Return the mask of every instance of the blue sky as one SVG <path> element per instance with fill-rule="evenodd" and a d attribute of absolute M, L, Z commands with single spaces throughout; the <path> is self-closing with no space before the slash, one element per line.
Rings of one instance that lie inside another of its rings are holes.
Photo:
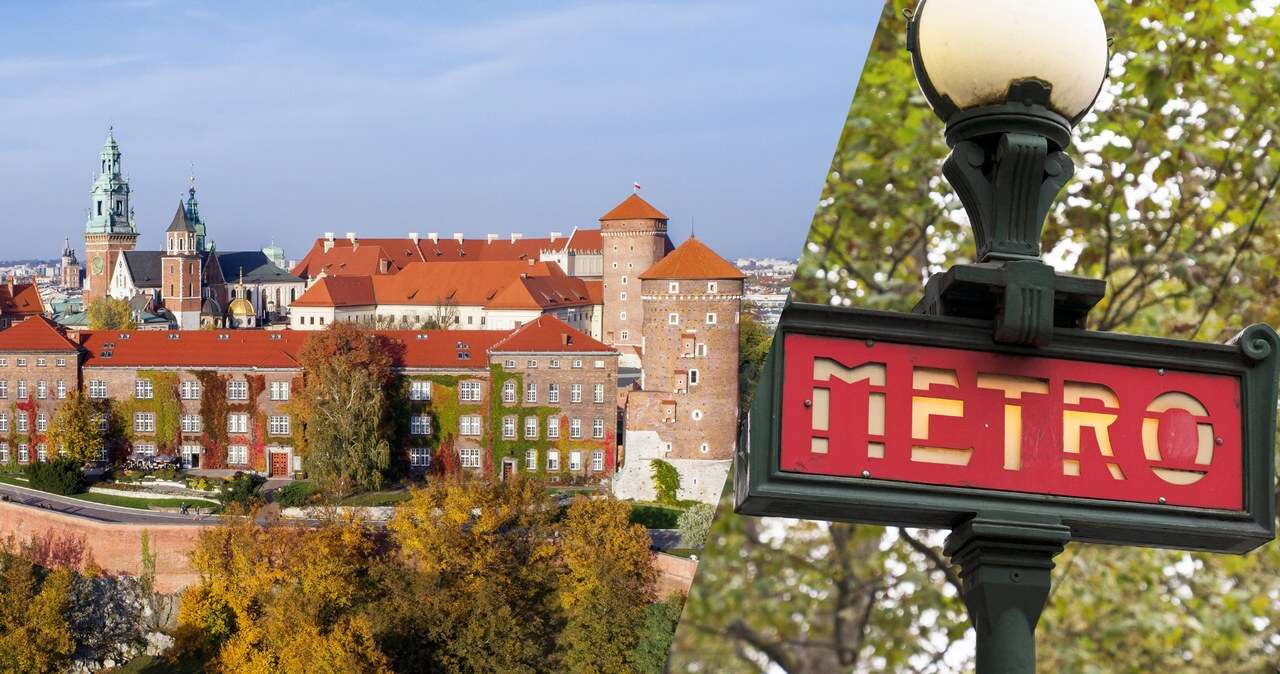
<path fill-rule="evenodd" d="M 275 239 L 295 259 L 324 231 L 403 237 L 409 231 L 540 235 L 589 226 L 640 182 L 643 196 L 670 215 L 673 239 L 683 241 L 693 220 L 698 235 L 726 256 L 798 255 L 880 10 L 878 2 L 624 2 L 594 3 L 204 2 L 200 0 L 133 0 L 25 3 L 0 1 L 0 258 L 57 255 L 64 235 L 80 240 L 93 170 L 108 124 L 113 124 L 131 182 L 142 247 L 157 249 L 194 161 L 202 213 L 221 250 L 258 248 Z"/>

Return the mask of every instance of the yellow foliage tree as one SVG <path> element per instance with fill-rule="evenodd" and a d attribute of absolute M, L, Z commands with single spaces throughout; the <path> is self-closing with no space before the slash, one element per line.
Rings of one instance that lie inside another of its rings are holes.
<path fill-rule="evenodd" d="M 0 661 L 0 671 L 36 674 L 61 672 L 66 669 L 75 646 L 66 612 L 70 598 L 72 572 L 64 568 L 55 569 L 42 577 L 37 567 L 27 560 L 5 553 L 0 553 Z"/>

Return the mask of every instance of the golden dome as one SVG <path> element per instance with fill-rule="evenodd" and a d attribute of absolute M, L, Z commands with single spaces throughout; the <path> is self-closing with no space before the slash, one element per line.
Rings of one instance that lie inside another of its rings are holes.
<path fill-rule="evenodd" d="M 232 317 L 254 317 L 256 313 L 251 303 L 247 300 L 243 298 L 238 298 L 231 301 L 228 312 Z"/>

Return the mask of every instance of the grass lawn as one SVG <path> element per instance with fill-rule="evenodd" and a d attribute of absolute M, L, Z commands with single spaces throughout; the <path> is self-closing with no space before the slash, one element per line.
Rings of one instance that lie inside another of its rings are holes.
<path fill-rule="evenodd" d="M 2 483 L 20 486 L 28 486 L 28 480 L 12 475 L 4 474 L 0 474 L 0 483 Z"/>
<path fill-rule="evenodd" d="M 189 504 L 192 509 L 199 508 L 221 508 L 216 504 L 192 499 L 170 498 L 141 498 L 127 497 L 111 494 L 89 493 L 82 493 L 70 496 L 70 498 L 96 503 L 137 509 L 148 510 L 153 506 L 178 508 L 184 503 Z"/>
<path fill-rule="evenodd" d="M 631 509 L 630 522 L 644 525 L 648 529 L 672 529 L 677 528 L 677 522 L 683 510 L 676 508 L 654 504 L 638 503 L 631 503 Z"/>
<path fill-rule="evenodd" d="M 368 492 L 349 496 L 340 500 L 337 505 L 344 506 L 374 507 L 381 506 L 393 506 L 406 501 L 410 498 L 410 493 L 406 488 L 396 490 Z"/>

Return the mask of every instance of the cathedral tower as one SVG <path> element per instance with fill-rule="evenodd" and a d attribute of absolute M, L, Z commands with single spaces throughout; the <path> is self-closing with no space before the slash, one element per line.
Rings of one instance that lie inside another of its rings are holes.
<path fill-rule="evenodd" d="M 166 248 L 162 261 L 161 297 L 163 305 L 173 316 L 178 329 L 187 330 L 199 329 L 202 298 L 202 255 L 197 246 L 198 242 L 197 230 L 187 217 L 187 206 L 180 200 L 172 222 L 166 231 Z"/>
<path fill-rule="evenodd" d="M 600 218 L 603 249 L 603 288 L 604 294 L 603 341 L 622 351 L 621 364 L 639 366 L 637 357 L 643 344 L 641 289 L 639 275 L 660 260 L 673 248 L 667 234 L 668 217 L 636 194 L 633 194 Z"/>
<path fill-rule="evenodd" d="M 64 242 L 64 250 L 61 257 L 60 272 L 60 289 L 65 290 L 77 290 L 81 288 L 81 268 L 77 258 L 75 250 L 70 245 L 68 238 Z"/>
<path fill-rule="evenodd" d="M 99 173 L 90 190 L 90 209 L 85 228 L 86 263 L 88 267 L 87 286 L 84 296 L 86 304 L 107 295 L 108 286 L 120 252 L 134 250 L 138 236 L 129 202 L 130 186 L 122 173 L 120 149 L 110 129 L 100 155 Z"/>

